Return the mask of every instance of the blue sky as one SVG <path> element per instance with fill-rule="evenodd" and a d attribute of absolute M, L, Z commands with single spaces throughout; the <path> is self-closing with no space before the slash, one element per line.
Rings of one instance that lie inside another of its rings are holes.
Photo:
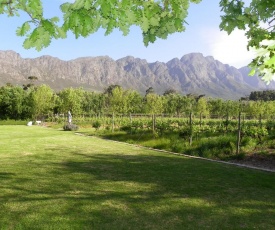
<path fill-rule="evenodd" d="M 133 56 L 137 58 L 145 59 L 149 62 L 161 61 L 166 62 L 176 57 L 179 58 L 188 53 L 197 52 L 201 53 L 205 56 L 212 56 L 216 59 L 222 62 L 239 68 L 248 64 L 253 59 L 253 54 L 248 52 L 246 48 L 246 38 L 243 31 L 235 31 L 229 36 L 224 32 L 220 32 L 219 27 L 221 13 L 219 6 L 219 0 L 204 0 L 199 4 L 191 4 L 187 21 L 190 25 L 186 25 L 186 31 L 182 33 L 178 33 L 171 35 L 165 40 L 158 39 L 155 43 L 145 47 L 143 43 L 140 28 L 133 27 L 128 36 L 123 36 L 120 31 L 115 31 L 110 35 L 104 37 L 104 31 L 101 30 L 87 38 L 83 38 L 75 39 L 71 33 L 66 39 L 53 40 L 50 46 L 38 52 L 34 49 L 25 50 L 22 46 L 24 38 L 16 36 L 15 32 L 17 27 L 21 25 L 24 21 L 29 19 L 25 16 L 9 18 L 4 15 L 0 15 L 0 28 L 2 32 L 1 35 L 0 50 L 12 50 L 18 53 L 24 58 L 33 58 L 45 55 L 50 55 L 65 60 L 71 60 L 80 57 L 89 57 L 103 56 L 107 55 L 115 60 L 127 56 Z M 54 16 L 59 14 L 59 5 L 64 0 L 44 0 L 45 16 Z"/>

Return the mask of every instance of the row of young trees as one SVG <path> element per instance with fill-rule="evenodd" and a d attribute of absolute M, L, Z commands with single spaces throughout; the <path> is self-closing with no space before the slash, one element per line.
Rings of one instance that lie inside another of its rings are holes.
<path fill-rule="evenodd" d="M 241 101 L 225 100 L 193 95 L 182 95 L 171 90 L 162 95 L 155 94 L 152 88 L 148 89 L 145 96 L 133 90 L 127 90 L 117 85 L 111 85 L 102 93 L 86 91 L 81 88 L 66 88 L 58 92 L 54 92 L 49 86 L 45 85 L 25 87 L 9 85 L 0 87 L 0 119 L 42 119 L 42 116 L 58 114 L 63 114 L 70 110 L 74 116 L 85 114 L 91 115 L 118 114 L 140 113 L 153 114 L 168 114 L 172 116 L 180 116 L 192 113 L 198 115 L 206 117 L 210 115 L 215 115 L 219 117 L 227 116 L 228 117 L 236 116 L 240 110 L 251 116 L 258 117 L 262 115 L 271 116 L 275 113 L 275 101 Z"/>

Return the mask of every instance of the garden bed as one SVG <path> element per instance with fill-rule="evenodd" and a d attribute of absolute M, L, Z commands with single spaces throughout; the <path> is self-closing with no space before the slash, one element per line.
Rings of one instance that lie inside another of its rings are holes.
<path fill-rule="evenodd" d="M 232 160 L 229 162 L 251 166 L 261 168 L 269 170 L 275 171 L 275 153 L 272 151 L 265 153 L 253 153 L 245 155 L 243 159 L 238 159 Z"/>

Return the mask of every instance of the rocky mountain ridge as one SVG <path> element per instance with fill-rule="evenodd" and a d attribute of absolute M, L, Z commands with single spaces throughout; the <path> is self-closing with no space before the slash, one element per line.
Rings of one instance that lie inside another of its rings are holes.
<path fill-rule="evenodd" d="M 39 79 L 36 84 L 47 84 L 57 91 L 67 87 L 82 87 L 87 90 L 102 91 L 110 85 L 117 84 L 126 89 L 133 89 L 143 93 L 151 86 L 157 93 L 161 94 L 168 89 L 173 89 L 183 94 L 193 93 L 202 94 L 213 97 L 220 97 L 226 99 L 237 99 L 248 94 L 252 91 L 271 89 L 275 89 L 275 83 L 272 83 L 268 86 L 257 77 L 248 77 L 249 68 L 245 67 L 238 69 L 234 67 L 224 64 L 210 56 L 205 57 L 199 53 L 192 53 L 184 55 L 181 59 L 175 58 L 166 63 L 162 62 L 149 63 L 145 60 L 129 56 L 116 60 L 107 56 L 95 57 L 83 57 L 68 61 L 64 61 L 51 56 L 43 56 L 36 58 L 23 58 L 17 53 L 13 51 L 0 51 L 0 85 L 4 85 L 7 83 L 18 85 L 27 84 L 29 76 L 35 76 Z"/>

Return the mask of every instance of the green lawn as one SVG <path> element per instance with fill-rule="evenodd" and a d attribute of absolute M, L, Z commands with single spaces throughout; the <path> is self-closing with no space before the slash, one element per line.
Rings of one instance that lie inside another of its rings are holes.
<path fill-rule="evenodd" d="M 68 132 L 35 126 L 31 127 L 23 126 L 0 126 L 0 229 L 81 229 L 177 229 L 261 229 L 270 230 L 275 229 L 275 174 L 217 163 L 171 155 L 124 144 L 108 141 L 93 137 L 78 136 L 72 132 Z"/>

